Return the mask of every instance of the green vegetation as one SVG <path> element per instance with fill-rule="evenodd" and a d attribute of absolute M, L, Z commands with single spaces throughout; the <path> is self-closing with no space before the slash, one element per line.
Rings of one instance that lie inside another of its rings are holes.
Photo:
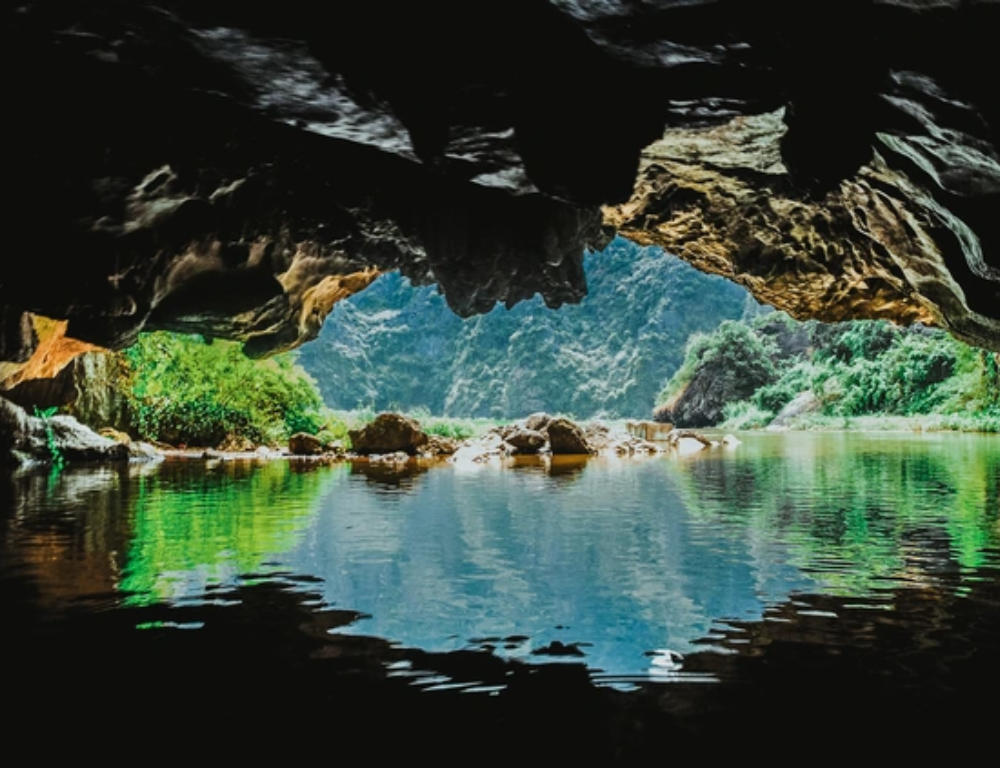
<path fill-rule="evenodd" d="M 305 431 L 330 441 L 346 437 L 347 426 L 323 405 L 314 381 L 296 364 L 294 355 L 284 354 L 265 360 L 252 360 L 246 357 L 237 344 L 218 341 L 208 344 L 202 338 L 163 333 L 142 334 L 137 343 L 124 352 L 124 389 L 134 431 L 139 439 L 205 447 L 242 447 L 283 444 L 294 432 Z"/>
<path fill-rule="evenodd" d="M 968 347 L 943 332 L 920 327 L 902 329 L 885 322 L 803 323 L 761 308 L 737 285 L 703 274 L 667 253 L 617 239 L 604 251 L 584 258 L 590 294 L 578 304 L 549 310 L 539 298 L 468 319 L 456 317 L 433 287 L 417 288 L 394 272 L 334 308 L 319 338 L 296 352 L 261 361 L 248 360 L 236 344 L 165 334 L 145 334 L 121 356 L 129 420 L 136 438 L 178 445 L 232 448 L 283 444 L 299 430 L 346 445 L 348 429 L 361 427 L 381 411 L 403 412 L 418 420 L 427 432 L 459 439 L 480 435 L 497 423 L 544 411 L 579 419 L 646 417 L 655 401 L 659 408 L 681 409 L 664 419 L 685 426 L 725 425 L 731 429 L 764 428 L 794 398 L 811 393 L 811 403 L 796 420 L 799 427 L 870 428 L 877 420 L 918 418 L 928 428 L 1000 431 L 1000 366 L 996 355 Z"/>
<path fill-rule="evenodd" d="M 207 586 L 233 585 L 242 575 L 268 572 L 273 557 L 294 547 L 315 517 L 317 501 L 344 479 L 347 470 L 342 467 L 322 467 L 315 470 L 292 469 L 285 463 L 257 465 L 228 462 L 211 472 L 182 464 L 171 466 L 152 476 L 136 476 L 132 533 L 119 590 L 128 595 L 127 604 L 137 607 L 181 596 L 195 579 Z"/>
<path fill-rule="evenodd" d="M 42 410 L 35 406 L 34 411 L 35 416 L 42 419 L 46 432 L 46 444 L 53 471 L 58 472 L 65 464 L 65 458 L 58 444 L 51 421 L 51 417 L 57 412 L 58 407 L 52 407 Z"/>
<path fill-rule="evenodd" d="M 137 343 L 122 353 L 123 387 L 133 433 L 140 439 L 171 444 L 239 450 L 264 445 L 281 446 L 296 432 L 313 433 L 325 443 L 349 446 L 348 430 L 360 428 L 375 418 L 376 412 L 372 407 L 337 412 L 323 404 L 316 382 L 296 362 L 295 353 L 279 355 L 267 360 L 251 360 L 244 355 L 238 344 L 219 341 L 208 343 L 200 337 L 163 333 L 142 334 Z M 415 408 L 407 412 L 427 433 L 458 439 L 480 436 L 498 423 L 492 419 L 433 417 L 427 408 Z"/>
<path fill-rule="evenodd" d="M 1000 545 L 1000 529 L 997 525 L 997 480 L 1000 469 L 1000 441 L 978 435 L 949 435 L 947 442 L 913 439 L 908 434 L 864 443 L 838 435 L 802 436 L 792 434 L 782 439 L 783 450 L 773 452 L 766 441 L 741 445 L 739 459 L 721 468 L 717 460 L 666 465 L 693 520 L 738 542 L 783 540 L 785 559 L 821 582 L 823 591 L 846 596 L 877 594 L 892 580 L 909 580 L 936 557 L 952 559 L 961 567 L 971 569 L 985 566 L 990 551 Z M 941 542 L 924 550 L 925 557 L 915 559 L 909 555 L 914 540 Z M 830 568 L 829 563 L 850 563 L 850 567 Z"/>
<path fill-rule="evenodd" d="M 719 396 L 722 418 L 727 429 L 765 427 L 794 397 L 811 392 L 814 407 L 799 418 L 798 426 L 852 427 L 862 418 L 869 427 L 877 417 L 917 417 L 929 428 L 1000 431 L 1000 383 L 997 355 L 967 346 L 945 332 L 918 326 L 902 329 L 884 321 L 855 321 L 836 324 L 797 322 L 782 313 L 769 313 L 747 322 L 724 322 L 712 335 L 693 337 L 688 343 L 685 361 L 658 398 L 661 407 L 683 409 L 684 395 L 700 383 Z M 699 393 L 703 412 L 706 394 Z"/>

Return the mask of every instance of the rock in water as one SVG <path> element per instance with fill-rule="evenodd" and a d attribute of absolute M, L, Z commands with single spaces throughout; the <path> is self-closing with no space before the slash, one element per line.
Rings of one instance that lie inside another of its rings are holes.
<path fill-rule="evenodd" d="M 564 417 L 557 417 L 548 422 L 546 430 L 552 455 L 558 455 L 562 454 L 571 455 L 589 454 L 593 452 L 581 427 Z"/>
<path fill-rule="evenodd" d="M 294 455 L 301 455 L 308 456 L 319 455 L 323 453 L 323 445 L 320 439 L 314 435 L 302 432 L 294 433 L 289 439 L 288 448 L 290 453 Z"/>
<path fill-rule="evenodd" d="M 361 429 L 348 431 L 353 451 L 360 455 L 393 453 L 401 451 L 411 456 L 417 454 L 423 446 L 428 443 L 428 436 L 422 431 L 418 422 L 401 414 L 389 413 L 381 413 L 372 422 Z"/>

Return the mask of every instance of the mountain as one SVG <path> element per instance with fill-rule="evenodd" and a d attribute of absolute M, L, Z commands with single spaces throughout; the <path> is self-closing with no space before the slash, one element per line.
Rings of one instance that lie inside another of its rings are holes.
<path fill-rule="evenodd" d="M 462 320 L 451 311 L 434 287 L 415 287 L 398 273 L 386 273 L 367 289 L 335 305 L 318 338 L 300 348 L 299 362 L 317 381 L 326 404 L 335 409 L 418 410 L 453 417 L 517 418 L 541 410 L 584 418 L 648 417 L 658 393 L 683 361 L 685 345 L 691 333 L 712 331 L 725 319 L 737 319 L 756 306 L 745 290 L 720 277 L 705 274 L 657 248 L 644 248 L 618 237 L 604 251 L 588 253 L 583 261 L 589 293 L 579 304 L 549 310 L 538 295 L 509 309 L 499 305 L 487 314 Z"/>

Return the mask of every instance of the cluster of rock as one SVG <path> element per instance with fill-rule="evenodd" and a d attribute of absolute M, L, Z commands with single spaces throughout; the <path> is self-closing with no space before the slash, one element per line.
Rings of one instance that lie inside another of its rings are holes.
<path fill-rule="evenodd" d="M 728 436 L 720 443 L 688 430 L 673 430 L 670 426 L 648 422 L 627 422 L 625 430 L 615 429 L 600 421 L 580 425 L 564 417 L 554 417 L 544 413 L 536 413 L 521 421 L 491 429 L 483 438 L 466 443 L 452 456 L 453 461 L 485 461 L 494 458 L 524 455 L 637 455 L 656 453 L 671 449 L 686 452 L 725 444 L 734 445 L 737 440 Z"/>
<path fill-rule="evenodd" d="M 371 462 L 404 463 L 415 457 L 426 458 L 449 456 L 454 461 L 486 461 L 492 458 L 539 455 L 641 455 L 671 449 L 698 450 L 720 444 L 693 432 L 651 422 L 629 422 L 623 431 L 598 421 L 581 425 L 565 417 L 536 413 L 522 420 L 493 428 L 481 438 L 459 441 L 425 432 L 418 421 L 404 414 L 380 413 L 371 423 L 348 433 L 352 447 L 349 453 L 339 444 L 329 444 L 312 434 L 296 433 L 289 440 L 287 451 L 277 452 L 262 448 L 253 451 L 256 455 L 327 456 L 364 458 Z M 109 429 L 95 432 L 69 415 L 30 415 L 19 406 L 0 397 L 0 463 L 125 461 L 161 457 L 164 451 L 149 444 L 131 440 L 126 434 Z M 225 458 L 226 451 L 204 451 L 204 458 Z"/>

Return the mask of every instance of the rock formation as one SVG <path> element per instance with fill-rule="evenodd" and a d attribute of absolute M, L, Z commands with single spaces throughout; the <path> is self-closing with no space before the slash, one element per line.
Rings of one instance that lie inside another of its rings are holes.
<path fill-rule="evenodd" d="M 252 356 L 291 348 L 314 336 L 334 303 L 395 268 L 420 284 L 436 283 L 456 313 L 469 315 L 540 293 L 551 307 L 583 297 L 582 253 L 603 246 L 613 229 L 641 243 L 658 243 L 700 267 L 738 280 L 763 300 L 801 318 L 882 317 L 941 325 L 962 339 L 1000 350 L 1000 103 L 995 86 L 1000 0 L 845 0 L 805 3 L 792 0 L 514 1 L 469 11 L 463 2 L 225 3 L 214 0 L 24 0 L 3 10 L 3 47 L 7 74 L 7 255 L 0 285 L 0 362 L 4 379 L 28 363 L 40 344 L 31 315 L 67 321 L 68 339 L 118 349 L 142 330 L 167 329 L 241 340 Z"/>
<path fill-rule="evenodd" d="M 0 398 L 0 465 L 10 464 L 16 465 L 28 462 L 59 463 L 126 461 L 133 455 L 144 456 L 144 447 L 137 443 L 134 455 L 129 446 L 98 434 L 68 415 L 36 416 L 30 415 L 17 405 Z"/>

